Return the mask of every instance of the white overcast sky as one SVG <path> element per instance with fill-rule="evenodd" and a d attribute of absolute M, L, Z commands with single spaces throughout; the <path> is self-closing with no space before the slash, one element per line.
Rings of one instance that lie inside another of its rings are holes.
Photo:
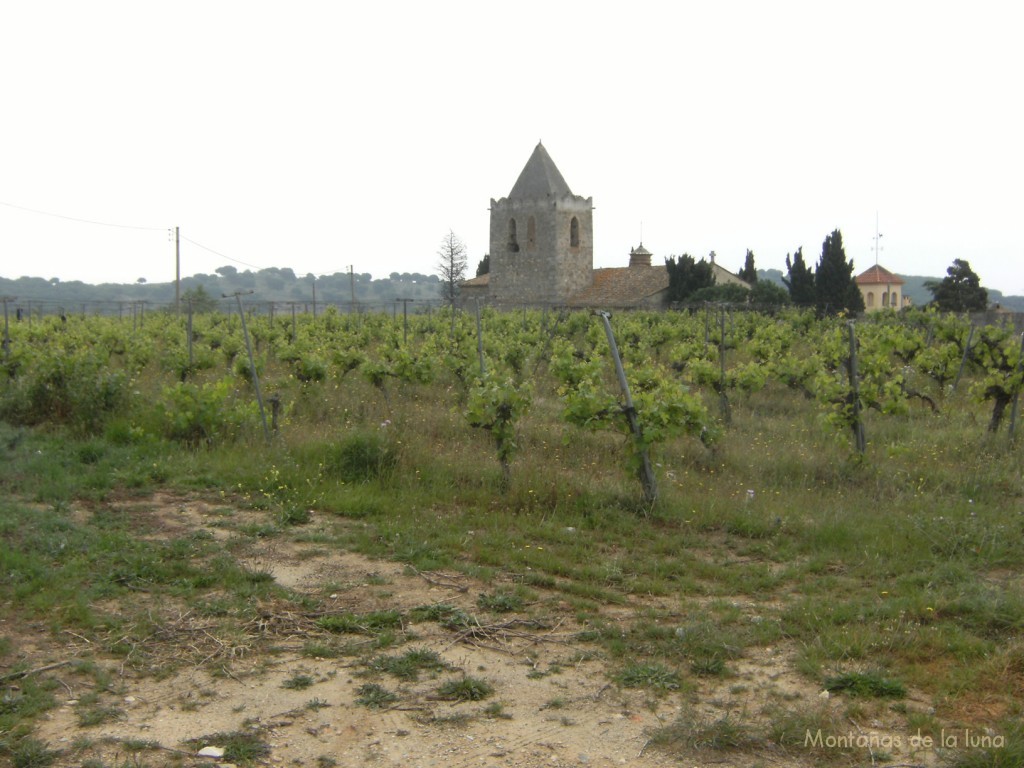
<path fill-rule="evenodd" d="M 287 267 L 304 274 L 435 272 L 439 244 L 450 228 L 467 245 L 471 270 L 488 249 L 489 200 L 506 196 L 540 139 L 575 193 L 594 198 L 595 266 L 624 266 L 639 240 L 656 256 L 717 253 L 719 263 L 735 272 L 751 248 L 758 267 L 785 269 L 785 255 L 802 246 L 808 263 L 817 261 L 825 235 L 838 227 L 858 273 L 874 263 L 876 214 L 881 238 L 880 263 L 896 273 L 941 276 L 956 257 L 968 260 L 987 287 L 1024 295 L 1024 5 L 1011 1 L 705 2 L 348 2 L 231 0 L 9 2 L 0 5 L 0 275 L 121 282 L 174 280 L 174 250 L 166 229 L 180 226 L 182 274 L 208 273 L 225 264 L 246 268 Z"/>

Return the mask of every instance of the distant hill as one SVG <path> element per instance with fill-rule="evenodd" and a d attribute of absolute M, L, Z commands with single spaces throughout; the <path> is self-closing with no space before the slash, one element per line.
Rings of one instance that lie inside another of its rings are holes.
<path fill-rule="evenodd" d="M 942 277 L 934 277 L 899 275 L 905 280 L 904 295 L 910 298 L 914 306 L 924 306 L 932 300 L 932 295 L 925 286 L 926 281 L 940 281 Z M 990 306 L 998 305 L 1003 308 L 1018 312 L 1024 312 L 1024 296 L 1004 296 L 1000 291 L 987 287 Z M 784 273 L 776 268 L 767 270 L 758 270 L 758 277 L 784 286 L 783 279 Z"/>
<path fill-rule="evenodd" d="M 309 311 L 315 299 L 319 309 L 332 304 L 347 312 L 354 298 L 359 308 L 385 311 L 394 307 L 397 299 L 411 299 L 410 311 L 441 303 L 441 284 L 438 276 L 415 273 L 393 273 L 386 279 L 375 279 L 368 273 L 350 275 L 346 272 L 331 275 L 298 277 L 291 269 L 270 268 L 258 271 L 241 271 L 229 266 L 219 268 L 215 274 L 199 274 L 181 279 L 180 291 L 183 295 L 200 287 L 210 296 L 220 300 L 222 296 L 242 292 L 245 305 L 275 304 L 279 310 L 295 305 L 302 311 Z M 175 300 L 174 282 L 90 285 L 79 281 L 64 282 L 40 278 L 22 277 L 17 279 L 0 278 L 0 295 L 16 298 L 10 306 L 50 312 L 58 311 L 115 314 L 143 301 L 147 308 L 173 307 Z"/>

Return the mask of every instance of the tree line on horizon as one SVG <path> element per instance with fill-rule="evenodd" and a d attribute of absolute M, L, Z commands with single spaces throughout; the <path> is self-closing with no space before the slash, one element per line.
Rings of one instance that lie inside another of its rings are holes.
<path fill-rule="evenodd" d="M 857 285 L 853 260 L 846 257 L 840 229 L 836 229 L 825 237 L 818 260 L 813 268 L 805 261 L 802 246 L 785 258 L 787 271 L 781 278 L 781 284 L 759 279 L 753 252 L 747 249 L 744 265 L 736 273 L 750 288 L 734 284 L 716 284 L 713 267 L 714 251 L 710 255 L 710 260 L 697 260 L 688 254 L 668 257 L 665 263 L 670 275 L 668 302 L 679 304 L 696 304 L 710 301 L 768 306 L 791 305 L 814 308 L 819 315 L 838 314 L 855 314 L 865 311 L 864 298 Z M 941 311 L 958 312 L 975 312 L 988 310 L 989 294 L 966 260 L 956 258 L 941 280 L 924 280 L 923 287 L 932 294 L 930 305 Z"/>
<path fill-rule="evenodd" d="M 433 274 L 391 272 L 387 278 L 376 279 L 369 273 L 336 272 L 330 275 L 297 275 L 290 267 L 242 271 L 227 264 L 210 273 L 181 278 L 180 297 L 202 311 L 215 309 L 223 295 L 252 294 L 254 301 L 302 305 L 307 310 L 312 304 L 384 308 L 398 301 L 420 302 L 420 307 L 453 302 L 458 283 L 466 277 L 468 267 L 466 247 L 449 231 L 438 252 L 437 272 Z M 846 258 L 840 230 L 836 229 L 825 238 L 819 258 L 813 269 L 805 260 L 802 247 L 785 257 L 787 272 L 757 270 L 753 251 L 747 250 L 743 266 L 735 273 L 751 287 L 715 283 L 711 261 L 686 255 L 665 259 L 669 277 L 669 303 L 680 304 L 719 302 L 764 306 L 792 305 L 816 308 L 820 314 L 856 313 L 864 310 L 862 295 L 856 285 L 853 261 Z M 86 304 L 121 305 L 139 303 L 174 306 L 175 282 L 149 284 L 143 279 L 127 284 L 104 283 L 97 285 L 55 278 L 21 277 L 16 279 L 0 278 L 0 293 L 12 301 L 65 308 L 71 312 Z M 955 259 L 943 279 L 925 279 L 921 284 L 931 295 L 931 303 L 940 310 L 958 312 L 987 310 L 990 296 L 966 260 Z M 993 301 L 1004 302 L 1007 308 L 1024 311 L 1024 297 L 1004 297 L 997 291 L 991 291 Z M 489 271 L 489 258 L 486 254 L 477 266 L 477 277 Z"/>
<path fill-rule="evenodd" d="M 320 276 L 297 276 L 290 268 L 272 268 L 241 271 L 232 266 L 223 266 L 208 274 L 198 274 L 181 278 L 180 295 L 183 302 L 193 298 L 202 307 L 215 308 L 223 295 L 253 293 L 246 301 L 257 302 L 291 303 L 308 306 L 314 304 L 348 306 L 354 293 L 356 304 L 381 306 L 402 298 L 425 303 L 440 299 L 440 284 L 437 275 L 392 272 L 387 278 L 374 279 L 370 273 L 338 273 Z M 13 299 L 15 304 L 66 308 L 69 312 L 77 312 L 82 304 L 102 304 L 113 306 L 143 302 L 152 306 L 173 306 L 175 301 L 175 282 L 149 283 L 141 279 L 133 283 L 113 283 L 91 284 L 80 281 L 62 281 L 56 278 L 21 277 L 16 279 L 0 278 L 0 293 Z"/>

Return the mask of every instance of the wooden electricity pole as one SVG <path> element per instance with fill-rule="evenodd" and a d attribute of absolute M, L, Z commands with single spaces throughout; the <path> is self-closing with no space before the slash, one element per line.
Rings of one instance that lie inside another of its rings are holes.
<path fill-rule="evenodd" d="M 3 305 L 3 312 L 4 326 L 2 343 L 3 355 L 6 361 L 10 355 L 10 348 L 11 344 L 9 330 L 8 303 L 14 301 L 16 297 L 10 296 L 0 297 Z"/>

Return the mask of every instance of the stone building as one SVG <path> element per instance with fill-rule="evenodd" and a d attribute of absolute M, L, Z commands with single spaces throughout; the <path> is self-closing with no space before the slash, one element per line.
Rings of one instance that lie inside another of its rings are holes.
<path fill-rule="evenodd" d="M 877 264 L 854 278 L 863 298 L 866 312 L 873 312 L 885 309 L 898 309 L 911 306 L 909 297 L 904 296 L 902 292 L 905 280 Z"/>
<path fill-rule="evenodd" d="M 668 272 L 663 263 L 652 267 L 652 254 L 641 244 L 630 251 L 629 267 L 593 269 L 593 199 L 574 195 L 542 144 L 538 143 L 508 196 L 491 202 L 489 273 L 460 283 L 460 301 L 464 306 L 478 300 L 500 307 L 531 306 L 562 306 L 584 308 L 660 308 L 665 306 L 669 280 Z M 716 282 L 745 282 L 713 263 Z"/>
<path fill-rule="evenodd" d="M 508 196 L 490 202 L 490 274 L 460 284 L 462 299 L 485 298 L 491 303 L 500 306 L 535 305 L 562 305 L 593 282 L 593 199 L 574 195 L 542 144 L 538 143 Z"/>

